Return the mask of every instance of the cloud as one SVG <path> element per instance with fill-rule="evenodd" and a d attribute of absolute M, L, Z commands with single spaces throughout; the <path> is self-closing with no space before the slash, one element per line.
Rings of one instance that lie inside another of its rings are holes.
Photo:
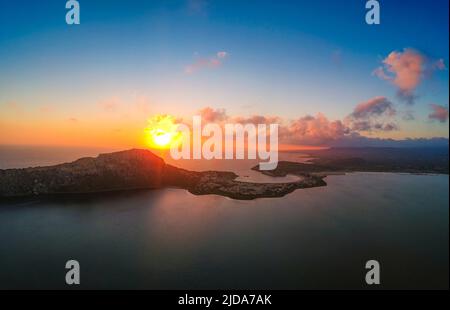
<path fill-rule="evenodd" d="M 282 121 L 280 117 L 274 116 L 253 115 L 251 116 L 228 116 L 225 109 L 215 109 L 210 107 L 206 107 L 199 110 L 198 113 L 201 117 L 203 121 L 213 123 L 220 123 L 225 121 L 230 123 L 253 124 L 264 124 L 279 123 Z"/>
<path fill-rule="evenodd" d="M 204 122 L 215 123 L 222 125 L 226 123 L 253 124 L 273 124 L 275 123 L 279 125 L 279 132 L 280 142 L 286 143 L 299 144 L 322 145 L 345 134 L 348 130 L 340 120 L 336 121 L 330 121 L 324 114 L 319 113 L 315 116 L 305 116 L 292 121 L 284 120 L 280 117 L 276 116 L 265 116 L 261 115 L 243 116 L 228 116 L 225 109 L 214 109 L 210 107 L 206 107 L 198 111 Z"/>
<path fill-rule="evenodd" d="M 358 122 L 354 122 L 352 125 L 351 130 L 356 132 L 367 131 L 391 131 L 398 130 L 398 126 L 394 123 L 385 123 L 387 124 L 379 123 L 374 123 L 367 121 L 360 121 Z"/>
<path fill-rule="evenodd" d="M 223 51 L 219 51 L 214 56 L 207 58 L 200 58 L 195 61 L 195 62 L 185 67 L 184 73 L 188 74 L 192 74 L 200 70 L 205 69 L 212 69 L 220 67 L 223 63 L 226 58 L 228 58 L 229 54 L 227 52 Z"/>
<path fill-rule="evenodd" d="M 324 114 L 319 113 L 315 116 L 305 116 L 292 121 L 288 121 L 278 116 L 250 115 L 252 116 L 228 116 L 224 109 L 214 109 L 209 106 L 198 111 L 203 121 L 211 123 L 217 123 L 222 125 L 226 122 L 228 123 L 251 124 L 279 124 L 279 134 L 280 142 L 292 144 L 323 145 L 342 136 L 348 132 L 348 128 L 340 121 L 330 121 Z"/>
<path fill-rule="evenodd" d="M 225 121 L 229 123 L 250 124 L 273 124 L 275 123 L 279 125 L 279 137 L 281 143 L 312 145 L 323 145 L 331 141 L 341 137 L 348 132 L 348 128 L 339 120 L 335 121 L 330 121 L 324 114 L 319 113 L 315 116 L 309 116 L 301 117 L 292 121 L 283 120 L 281 117 L 275 116 L 251 115 L 253 116 L 228 116 L 224 110 L 220 109 L 214 110 L 208 107 L 200 110 L 203 120 L 220 123 Z"/>
<path fill-rule="evenodd" d="M 358 104 L 355 108 L 352 114 L 353 118 L 367 118 L 373 116 L 387 115 L 391 116 L 396 114 L 396 110 L 394 109 L 393 104 L 385 97 L 379 96 L 371 99 L 365 102 Z"/>
<path fill-rule="evenodd" d="M 432 64 L 433 69 L 438 70 L 446 70 L 447 68 L 445 64 L 443 59 L 440 59 L 438 60 Z"/>
<path fill-rule="evenodd" d="M 253 115 L 254 116 L 247 117 L 237 116 L 232 118 L 231 121 L 235 123 L 241 123 L 245 124 L 249 123 L 254 124 L 266 124 L 281 123 L 282 121 L 280 117 L 275 116 L 271 116 Z"/>
<path fill-rule="evenodd" d="M 439 146 L 448 144 L 448 139 L 410 139 L 398 140 L 378 138 L 369 134 L 377 132 L 389 132 L 399 130 L 396 120 L 399 115 L 392 102 L 385 97 L 377 96 L 357 105 L 349 115 L 342 120 L 332 120 L 322 113 L 318 113 L 314 116 L 308 115 L 291 120 L 276 116 L 255 115 L 251 116 L 229 116 L 224 109 L 217 109 L 206 107 L 198 111 L 204 121 L 217 123 L 222 126 L 226 123 L 255 124 L 279 124 L 279 143 L 287 145 L 333 146 L 382 146 L 391 147 L 400 146 L 404 147 L 421 146 Z M 428 116 L 432 119 L 444 122 L 448 120 L 448 108 L 433 104 L 429 106 L 434 111 Z"/>
<path fill-rule="evenodd" d="M 402 116 L 402 119 L 406 121 L 408 121 L 415 120 L 414 111 L 413 111 L 409 109 L 408 109 L 406 110 L 405 110 L 401 112 Z"/>
<path fill-rule="evenodd" d="M 228 57 L 228 53 L 224 51 L 221 51 L 217 53 L 217 58 L 219 59 L 223 59 L 227 57 Z"/>
<path fill-rule="evenodd" d="M 346 125 L 353 131 L 390 131 L 397 130 L 398 126 L 393 121 L 393 119 L 396 114 L 396 110 L 393 105 L 393 103 L 386 98 L 381 96 L 378 96 L 370 99 L 357 105 L 354 110 L 345 120 Z"/>
<path fill-rule="evenodd" d="M 198 111 L 198 112 L 202 119 L 203 120 L 210 123 L 217 122 L 221 122 L 227 119 L 228 117 L 226 113 L 225 109 L 214 109 L 210 107 L 206 107 L 202 109 Z"/>
<path fill-rule="evenodd" d="M 432 111 L 428 116 L 428 118 L 432 120 L 436 120 L 442 123 L 446 122 L 448 119 L 449 115 L 448 108 L 445 107 L 440 105 L 434 104 L 430 104 L 430 107 Z"/>
<path fill-rule="evenodd" d="M 388 76 L 385 72 L 383 67 L 378 67 L 371 73 L 374 75 L 383 80 L 390 81 L 392 80 L 392 77 Z"/>
<path fill-rule="evenodd" d="M 214 109 L 210 107 L 205 107 L 197 112 L 205 122 L 216 123 L 223 125 L 226 121 L 227 123 L 254 124 L 271 124 L 275 123 L 279 125 L 279 133 L 280 143 L 299 145 L 326 145 L 334 141 L 342 139 L 346 136 L 350 135 L 359 136 L 359 132 L 376 131 L 391 131 L 399 129 L 393 120 L 396 113 L 392 103 L 384 97 L 375 97 L 356 106 L 354 110 L 344 121 L 340 120 L 329 120 L 324 113 L 319 113 L 314 116 L 310 115 L 305 116 L 292 120 L 286 120 L 278 116 L 265 116 L 261 115 L 243 116 L 229 116 L 224 109 Z"/>
<path fill-rule="evenodd" d="M 397 125 L 398 124 L 392 123 L 388 123 L 383 125 L 382 124 L 379 126 L 383 126 L 381 128 L 381 130 L 386 131 L 392 131 L 397 130 L 399 129 Z"/>
<path fill-rule="evenodd" d="M 398 88 L 398 97 L 408 104 L 413 104 L 417 97 L 415 91 L 425 76 L 431 76 L 432 73 L 437 70 L 443 70 L 446 68 L 443 59 L 434 62 L 421 53 L 411 48 L 405 48 L 403 52 L 393 51 L 382 61 L 383 65 L 377 68 L 373 72 L 374 75 L 383 80 L 389 81 L 392 84 Z"/>
<path fill-rule="evenodd" d="M 323 145 L 342 137 L 348 133 L 348 129 L 340 120 L 330 121 L 323 113 L 319 113 L 315 116 L 310 115 L 299 118 L 291 122 L 288 126 L 280 128 L 280 138 L 286 143 L 312 145 Z"/>

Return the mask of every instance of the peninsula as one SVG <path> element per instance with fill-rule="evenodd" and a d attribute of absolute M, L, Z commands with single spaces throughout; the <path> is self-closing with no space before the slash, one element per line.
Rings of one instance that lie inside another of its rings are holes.
<path fill-rule="evenodd" d="M 332 149 L 310 154 L 312 158 L 309 162 L 303 163 L 287 161 L 280 161 L 276 169 L 269 171 L 259 171 L 259 165 L 251 168 L 272 177 L 282 177 L 289 174 L 299 176 L 298 181 L 283 183 L 256 183 L 239 181 L 237 173 L 221 171 L 207 171 L 201 172 L 185 170 L 168 164 L 149 150 L 137 149 L 104 154 L 94 157 L 81 158 L 73 162 L 51 166 L 0 170 L 0 197 L 25 197 L 47 195 L 79 194 L 173 187 L 185 189 L 196 195 L 215 194 L 235 199 L 246 200 L 269 197 L 281 197 L 297 189 L 326 186 L 324 179 L 327 175 L 359 171 L 364 172 L 391 172 L 448 174 L 448 149 L 429 149 L 425 150 L 399 149 Z"/>
<path fill-rule="evenodd" d="M 42 195 L 54 195 L 92 193 L 144 189 L 155 189 L 167 187 L 183 188 L 196 195 L 216 194 L 236 199 L 246 200 L 265 197 L 280 197 L 300 188 L 306 188 L 326 185 L 322 176 L 304 174 L 302 179 L 291 183 L 253 183 L 236 181 L 237 175 L 232 172 L 211 171 L 199 172 L 185 170 L 165 163 L 163 159 L 155 155 L 151 151 L 139 149 L 130 150 L 99 155 L 95 158 L 91 157 L 82 158 L 70 163 L 66 163 L 53 166 L 0 170 L 0 197 L 24 197 Z"/>

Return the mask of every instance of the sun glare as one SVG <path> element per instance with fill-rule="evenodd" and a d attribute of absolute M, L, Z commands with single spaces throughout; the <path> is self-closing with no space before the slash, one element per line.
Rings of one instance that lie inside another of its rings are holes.
<path fill-rule="evenodd" d="M 172 144 L 178 135 L 176 130 L 177 126 L 173 117 L 169 115 L 156 115 L 148 121 L 148 126 L 146 129 L 146 140 L 148 144 L 151 148 L 166 149 L 170 148 Z"/>

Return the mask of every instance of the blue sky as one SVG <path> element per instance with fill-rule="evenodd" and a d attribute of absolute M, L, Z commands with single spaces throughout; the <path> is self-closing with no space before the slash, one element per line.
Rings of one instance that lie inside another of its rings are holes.
<path fill-rule="evenodd" d="M 97 113 L 98 103 L 113 99 L 122 102 L 130 102 L 138 96 L 148 101 L 150 113 L 190 114 L 205 106 L 225 109 L 232 115 L 264 114 L 294 119 L 308 114 L 324 113 L 329 119 L 343 119 L 359 104 L 377 96 L 386 96 L 400 110 L 414 110 L 415 121 L 399 121 L 402 129 L 392 137 L 448 136 L 448 123 L 432 122 L 428 119 L 430 102 L 449 108 L 448 70 L 440 70 L 425 79 L 415 90 L 418 98 L 413 106 L 407 106 L 398 99 L 394 85 L 371 74 L 391 52 L 413 48 L 432 61 L 442 59 L 448 67 L 448 1 L 381 1 L 381 25 L 370 26 L 365 23 L 365 1 L 185 1 L 120 1 L 80 0 L 82 25 L 68 26 L 65 22 L 65 1 L 1 1 L 0 9 L 0 109 L 10 106 L 12 102 L 24 111 L 35 111 L 49 105 L 56 111 L 52 117 L 88 119 Z M 224 50 L 228 55 L 217 68 L 203 68 L 187 75 L 185 68 L 203 59 L 211 59 Z M 33 113 L 29 112 L 26 118 L 33 118 Z"/>

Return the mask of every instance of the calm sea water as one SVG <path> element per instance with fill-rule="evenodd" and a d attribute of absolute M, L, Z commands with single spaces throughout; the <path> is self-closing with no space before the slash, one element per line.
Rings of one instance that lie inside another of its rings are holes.
<path fill-rule="evenodd" d="M 329 186 L 296 191 L 282 198 L 239 201 L 213 195 L 197 196 L 180 189 L 168 189 L 60 199 L 38 199 L 18 202 L 0 201 L 0 288 L 65 288 L 65 262 L 70 259 L 79 260 L 81 267 L 81 288 L 169 289 L 236 288 L 298 289 L 325 288 L 365 288 L 365 261 L 377 259 L 381 265 L 382 288 L 448 288 L 449 230 L 449 177 L 445 175 L 420 175 L 377 173 L 354 173 L 346 175 L 326 177 Z"/>

